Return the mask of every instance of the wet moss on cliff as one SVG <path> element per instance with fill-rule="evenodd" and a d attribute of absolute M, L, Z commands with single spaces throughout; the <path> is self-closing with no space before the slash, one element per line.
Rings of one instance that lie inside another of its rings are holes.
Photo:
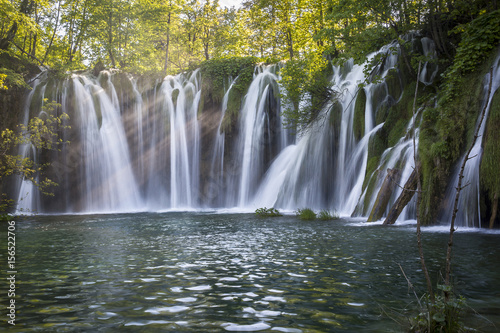
<path fill-rule="evenodd" d="M 419 155 L 422 162 L 422 200 L 420 208 L 420 214 L 423 224 L 431 224 L 436 222 L 441 208 L 441 204 L 449 181 L 451 170 L 472 139 L 473 133 L 479 112 L 480 112 L 484 89 L 484 77 L 496 56 L 497 52 L 492 52 L 489 58 L 475 71 L 470 71 L 460 80 L 454 83 L 454 89 L 461 92 L 452 99 L 447 98 L 446 88 L 439 96 L 437 107 L 427 107 L 424 112 L 419 141 Z"/>
<path fill-rule="evenodd" d="M 353 133 L 356 140 L 360 140 L 364 136 L 365 128 L 365 120 L 366 98 L 366 94 L 364 89 L 359 89 L 356 99 L 355 104 L 353 124 Z"/>
<path fill-rule="evenodd" d="M 233 57 L 231 58 L 214 59 L 206 61 L 201 64 L 202 90 L 200 105 L 200 110 L 217 108 L 221 109 L 224 95 L 231 84 L 231 80 L 235 80 L 228 97 L 228 103 L 226 113 L 223 120 L 221 131 L 230 132 L 234 127 L 241 107 L 241 103 L 253 78 L 254 69 L 258 59 L 254 57 Z"/>
<path fill-rule="evenodd" d="M 490 219 L 489 224 L 492 228 L 494 224 L 498 224 L 498 217 L 499 215 L 493 207 L 498 204 L 498 199 L 500 195 L 500 109 L 500 92 L 498 89 L 492 100 L 488 119 L 486 124 L 486 128 L 484 140 L 484 148 L 480 171 L 480 176 L 482 189 L 487 195 L 486 206 L 486 218 Z"/>
<path fill-rule="evenodd" d="M 253 77 L 253 71 L 257 62 L 257 58 L 253 57 L 234 57 L 230 58 L 214 59 L 206 61 L 201 64 L 202 86 L 202 90 L 203 94 L 202 99 L 206 102 L 217 103 L 221 103 L 225 93 L 229 86 L 229 82 L 230 78 L 234 79 L 238 76 L 239 80 L 234 84 L 233 88 L 240 92 L 244 92 L 250 84 Z"/>

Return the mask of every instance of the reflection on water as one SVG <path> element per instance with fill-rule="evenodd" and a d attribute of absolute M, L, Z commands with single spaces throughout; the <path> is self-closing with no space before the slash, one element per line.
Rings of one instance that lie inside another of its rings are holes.
<path fill-rule="evenodd" d="M 294 332 L 387 331 L 399 332 L 405 327 L 390 318 L 397 312 L 403 313 L 415 300 L 398 265 L 402 266 L 420 294 L 424 289 L 415 242 L 414 225 L 392 227 L 364 226 L 349 221 L 305 222 L 291 216 L 269 219 L 257 219 L 251 214 L 168 213 L 95 216 L 65 216 L 28 218 L 17 223 L 17 307 L 18 330 L 24 332 L 44 330 L 63 331 L 147 331 L 156 330 L 177 332 L 258 331 Z M 457 233 L 454 253 L 456 281 L 461 293 L 467 297 L 471 306 L 490 322 L 471 316 L 471 325 L 480 325 L 484 331 L 495 331 L 494 323 L 500 328 L 500 267 L 495 267 L 500 254 L 497 244 L 500 235 L 476 232 Z M 442 266 L 447 234 L 428 230 L 424 235 L 431 272 L 437 277 Z M 1 291 L 0 304 L 7 304 L 6 292 Z M 6 262 L 6 251 L 2 249 L 0 260 Z M 6 230 L 2 228 L 2 240 Z"/>

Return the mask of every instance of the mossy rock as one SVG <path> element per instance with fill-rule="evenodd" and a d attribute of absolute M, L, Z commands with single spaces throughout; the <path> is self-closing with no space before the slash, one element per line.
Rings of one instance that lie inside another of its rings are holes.
<path fill-rule="evenodd" d="M 390 96 L 395 100 L 399 100 L 402 94 L 404 86 L 403 87 L 403 82 L 401 79 L 400 71 L 397 69 L 391 69 L 385 78 L 385 82 L 387 86 L 387 91 Z"/>
<path fill-rule="evenodd" d="M 371 158 L 376 156 L 380 157 L 387 148 L 388 147 L 387 142 L 387 134 L 386 129 L 382 128 L 379 130 L 371 136 L 369 141 L 368 148 L 368 159 L 372 159 Z"/>
<path fill-rule="evenodd" d="M 340 129 L 340 127 L 342 119 L 343 108 L 341 103 L 337 102 L 333 103 L 331 108 L 329 112 L 329 123 L 332 128 L 337 129 L 335 130 Z"/>
<path fill-rule="evenodd" d="M 369 212 L 371 199 L 375 193 L 376 189 L 378 189 L 374 186 L 377 184 L 378 178 L 380 175 L 379 169 L 376 169 L 368 179 L 368 181 L 366 187 L 366 191 L 363 203 L 363 207 L 362 214 L 363 216 L 367 216 Z"/>
<path fill-rule="evenodd" d="M 492 200 L 495 194 L 500 195 L 500 167 L 499 169 L 500 161 L 500 90 L 497 90 L 492 99 L 488 118 L 486 124 L 486 128 L 484 140 L 484 147 L 480 171 L 480 175 L 481 183 L 489 195 Z"/>
<path fill-rule="evenodd" d="M 415 81 L 407 85 L 399 102 L 389 108 L 387 117 L 385 121 L 384 127 L 388 134 L 387 137 L 387 143 L 389 147 L 393 146 L 403 137 L 407 135 L 407 127 L 413 115 L 413 106 L 415 90 Z M 418 93 L 421 97 L 423 93 L 420 88 Z"/>
<path fill-rule="evenodd" d="M 482 64 L 478 70 L 464 76 L 459 87 L 461 94 L 452 100 L 439 99 L 437 108 L 429 108 L 424 111 L 419 143 L 419 152 L 422 165 L 422 203 L 420 207 L 420 214 L 423 224 L 435 223 L 439 215 L 444 194 L 448 185 L 451 170 L 465 150 L 470 145 L 480 109 L 484 91 L 484 77 L 493 62 L 496 58 L 497 52 L 492 52 L 490 58 Z"/>
<path fill-rule="evenodd" d="M 177 105 L 177 100 L 180 92 L 178 88 L 177 88 L 173 90 L 172 89 L 171 98 L 172 96 L 172 101 L 175 106 Z"/>
<path fill-rule="evenodd" d="M 380 156 L 373 156 L 368 160 L 365 175 L 363 184 L 362 189 L 365 190 L 366 186 L 367 186 L 369 181 L 372 177 L 374 172 L 377 171 L 377 175 L 378 173 L 377 168 L 378 168 L 380 161 Z"/>
<path fill-rule="evenodd" d="M 376 125 L 378 125 L 382 123 L 386 120 L 389 113 L 391 106 L 395 103 L 390 102 L 387 98 L 383 103 L 380 104 L 376 112 L 375 117 L 375 121 Z"/>
<path fill-rule="evenodd" d="M 365 120 L 366 98 L 366 94 L 363 88 L 358 91 L 355 103 L 354 111 L 353 128 L 353 133 L 356 140 L 360 140 L 364 136 L 365 128 Z"/>

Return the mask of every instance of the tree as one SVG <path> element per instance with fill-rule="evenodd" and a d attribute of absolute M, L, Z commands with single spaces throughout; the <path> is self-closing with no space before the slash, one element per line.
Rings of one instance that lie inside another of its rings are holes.
<path fill-rule="evenodd" d="M 2 130 L 1 134 L 0 149 L 0 190 L 8 177 L 15 175 L 19 176 L 33 183 L 43 194 L 50 195 L 50 187 L 57 184 L 49 179 L 42 176 L 44 165 L 40 165 L 31 157 L 19 153 L 19 147 L 26 144 L 36 150 L 49 150 L 56 149 L 59 145 L 63 144 L 63 140 L 59 138 L 58 131 L 66 127 L 65 122 L 69 116 L 64 113 L 57 117 L 53 113 L 58 104 L 44 100 L 43 112 L 44 116 L 31 118 L 27 125 L 19 124 L 15 130 L 7 129 Z M 8 199 L 5 194 L 1 193 L 0 202 L 0 213 L 4 214 L 16 204 L 12 199 Z"/>

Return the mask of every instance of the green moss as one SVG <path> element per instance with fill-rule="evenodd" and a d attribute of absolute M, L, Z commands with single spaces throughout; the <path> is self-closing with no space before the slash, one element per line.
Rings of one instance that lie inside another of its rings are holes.
<path fill-rule="evenodd" d="M 365 131 L 365 120 L 366 98 L 366 94 L 364 89 L 360 89 L 357 95 L 355 104 L 353 124 L 353 133 L 356 139 L 356 140 L 360 140 L 363 136 Z"/>
<path fill-rule="evenodd" d="M 378 155 L 370 158 L 367 163 L 366 171 L 364 180 L 362 188 L 363 192 L 368 184 L 368 183 L 371 178 L 373 173 L 376 171 L 378 173 L 377 169 L 379 165 L 380 161 L 380 155 Z"/>
<path fill-rule="evenodd" d="M 340 129 L 341 122 L 342 118 L 343 108 L 341 104 L 337 102 L 334 102 L 330 110 L 329 119 L 330 126 L 334 128 L 335 129 Z"/>
<path fill-rule="evenodd" d="M 175 88 L 177 89 L 172 90 L 172 100 L 175 106 L 177 104 L 177 100 L 180 92 L 179 89 Z"/>
<path fill-rule="evenodd" d="M 387 134 L 384 128 L 382 128 L 371 136 L 369 141 L 368 148 L 368 160 L 369 160 L 374 157 L 380 157 L 388 146 L 387 145 Z"/>
<path fill-rule="evenodd" d="M 486 125 L 485 141 L 483 155 L 481 164 L 480 175 L 481 182 L 482 184 L 488 192 L 490 198 L 493 198 L 495 194 L 500 194 L 500 116 L 500 91 L 497 90 L 491 102 L 491 107 Z"/>
<path fill-rule="evenodd" d="M 366 193 L 364 198 L 363 209 L 362 215 L 364 216 L 368 215 L 368 211 L 370 204 L 370 202 L 375 190 L 375 185 L 377 184 L 377 180 L 379 176 L 379 170 L 377 169 L 372 174 L 370 178 L 369 179 L 368 184 L 366 188 Z"/>
<path fill-rule="evenodd" d="M 206 61 L 201 64 L 202 86 L 203 99 L 205 102 L 220 103 L 224 97 L 225 91 L 228 87 L 228 78 L 234 78 L 238 77 L 238 82 L 233 85 L 233 88 L 241 92 L 246 90 L 251 82 L 254 68 L 257 62 L 257 58 L 251 57 L 232 57 L 230 58 L 225 58 L 213 59 Z"/>
<path fill-rule="evenodd" d="M 392 147 L 392 146 L 396 145 L 401 138 L 405 136 L 406 136 L 408 123 L 410 121 L 407 119 L 401 118 L 393 125 L 389 133 L 388 138 L 388 146 Z"/>
<path fill-rule="evenodd" d="M 384 102 L 378 107 L 378 109 L 375 115 L 375 119 L 376 125 L 378 125 L 384 122 L 388 115 L 390 110 L 391 105 L 388 104 L 390 103 Z"/>
<path fill-rule="evenodd" d="M 388 133 L 387 139 L 388 143 L 388 146 L 394 146 L 400 139 L 406 135 L 407 126 L 413 114 L 413 106 L 416 82 L 412 82 L 404 88 L 403 94 L 399 102 L 392 106 L 389 110 L 384 126 Z M 421 97 L 422 92 L 418 91 Z"/>
<path fill-rule="evenodd" d="M 385 80 L 387 87 L 388 94 L 393 97 L 396 102 L 400 98 L 403 91 L 403 88 L 402 83 L 400 79 L 399 70 L 395 69 L 393 69 L 389 71 L 389 72 L 385 79 Z"/>
<path fill-rule="evenodd" d="M 422 203 L 420 207 L 420 214 L 423 224 L 430 224 L 436 221 L 442 200 L 449 181 L 451 170 L 459 158 L 471 142 L 477 118 L 481 108 L 481 101 L 483 97 L 483 80 L 496 56 L 496 52 L 492 52 L 490 58 L 482 64 L 477 71 L 468 73 L 460 80 L 459 87 L 461 93 L 451 100 L 441 97 L 436 108 L 428 108 L 424 111 L 419 142 L 419 153 L 422 166 Z"/>

